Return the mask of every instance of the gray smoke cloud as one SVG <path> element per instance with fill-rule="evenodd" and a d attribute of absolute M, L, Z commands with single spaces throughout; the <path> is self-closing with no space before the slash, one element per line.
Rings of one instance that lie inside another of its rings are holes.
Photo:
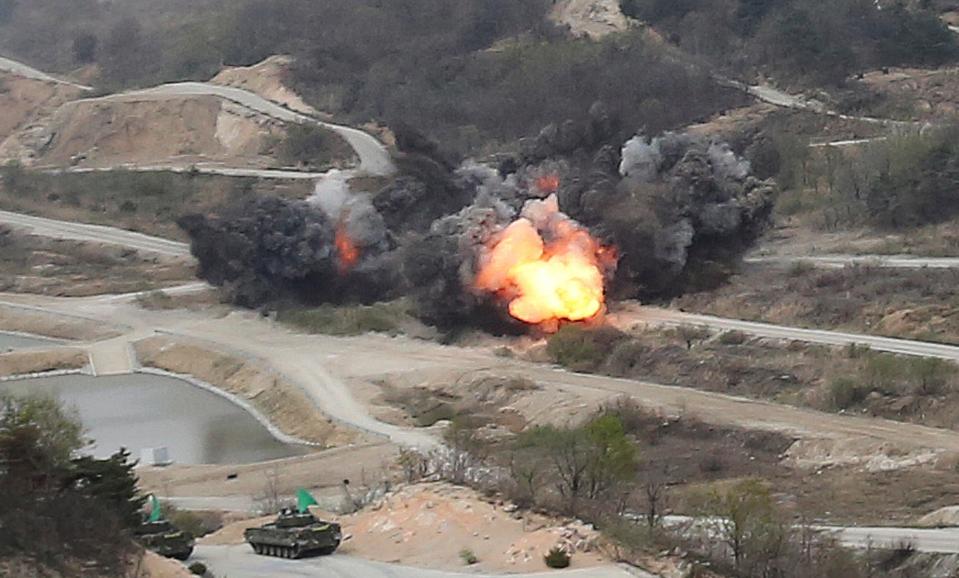
<path fill-rule="evenodd" d="M 472 325 L 496 331 L 526 329 L 508 315 L 499 297 L 476 289 L 477 270 L 496 235 L 521 215 L 530 219 L 548 242 L 554 219 L 577 222 L 605 245 L 616 246 L 620 259 L 611 287 L 616 297 L 668 296 L 719 279 L 768 224 L 775 184 L 752 177 L 749 164 L 725 144 L 692 134 L 668 133 L 651 138 L 638 134 L 617 148 L 588 135 L 602 134 L 599 110 L 594 125 L 578 141 L 575 155 L 558 153 L 572 145 L 559 138 L 573 130 L 569 126 L 541 141 L 537 157 L 523 152 L 494 166 L 469 160 L 452 169 L 408 155 L 409 170 L 374 195 L 350 192 L 346 174 L 334 173 L 319 183 L 309 201 L 259 200 L 246 206 L 229 208 L 216 217 L 189 217 L 181 223 L 191 236 L 203 277 L 232 289 L 235 302 L 254 306 L 276 298 L 292 297 L 305 302 L 369 301 L 407 295 L 421 319 L 441 327 Z M 338 269 L 337 231 L 344 231 L 360 251 L 360 260 L 349 272 Z M 554 192 L 561 212 L 541 210 Z M 593 149 L 582 143 L 597 142 Z"/>

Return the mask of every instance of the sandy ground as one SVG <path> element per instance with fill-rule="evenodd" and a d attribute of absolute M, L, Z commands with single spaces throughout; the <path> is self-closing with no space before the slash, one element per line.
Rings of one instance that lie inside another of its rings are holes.
<path fill-rule="evenodd" d="M 109 167 L 127 164 L 159 164 L 170 162 L 190 163 L 227 161 L 253 166 L 269 166 L 275 162 L 268 155 L 273 142 L 285 133 L 283 125 L 274 119 L 250 111 L 238 105 L 210 96 L 180 98 L 96 100 L 70 103 L 57 111 L 48 122 L 44 132 L 35 142 L 36 146 L 21 153 L 35 165 L 50 166 Z"/>
<path fill-rule="evenodd" d="M 346 539 L 338 552 L 372 560 L 432 569 L 463 570 L 466 565 L 460 553 L 469 549 L 479 561 L 470 567 L 470 571 L 514 573 L 546 571 L 542 556 L 554 546 L 561 546 L 574 554 L 572 568 L 587 568 L 607 564 L 611 561 L 600 552 L 600 538 L 596 531 L 581 522 L 561 520 L 533 514 L 519 514 L 510 505 L 484 499 L 472 490 L 439 483 L 403 487 L 356 514 L 345 516 L 318 515 L 341 523 Z M 260 518 L 234 524 L 200 541 L 208 545 L 243 544 L 243 530 L 268 522 L 273 518 Z"/>
<path fill-rule="evenodd" d="M 142 467 L 137 470 L 142 490 L 168 497 L 234 497 L 251 498 L 263 493 L 269 477 L 275 479 L 277 493 L 281 496 L 294 496 L 297 488 L 312 488 L 317 498 L 326 497 L 338 498 L 342 496 L 341 487 L 343 479 L 349 479 L 352 486 L 374 487 L 392 476 L 391 469 L 396 460 L 398 449 L 390 444 L 381 443 L 351 446 L 290 458 L 255 464 L 235 465 L 174 465 L 166 467 Z"/>
<path fill-rule="evenodd" d="M 52 314 L 32 308 L 7 305 L 0 305 L 0 330 L 14 332 L 20 332 L 60 339 L 81 340 L 99 340 L 118 336 L 121 332 L 107 324 L 99 323 L 84 318 L 72 317 L 61 314 Z"/>
<path fill-rule="evenodd" d="M 26 351 L 7 353 L 0 353 L 0 377 L 5 377 L 60 370 L 82 369 L 88 365 L 88 358 L 84 351 L 71 348 L 59 348 L 54 350 L 44 351 Z"/>
<path fill-rule="evenodd" d="M 21 130 L 29 131 L 42 117 L 51 113 L 65 103 L 79 97 L 84 92 L 73 86 L 42 81 L 0 72 L 0 136 L 0 156 L 6 156 L 1 153 L 9 148 L 16 149 L 18 140 L 14 135 Z"/>
<path fill-rule="evenodd" d="M 302 391 L 275 373 L 224 353 L 214 351 L 194 345 L 161 337 L 157 337 L 136 343 L 135 348 L 140 364 L 176 373 L 190 375 L 249 401 L 286 434 L 327 447 L 334 447 L 352 443 L 358 439 L 355 433 L 337 425 L 317 412 Z"/>
<path fill-rule="evenodd" d="M 564 0 L 555 4 L 550 16 L 552 20 L 558 23 L 568 25 L 573 33 L 578 36 L 587 36 L 594 39 L 601 38 L 609 34 L 625 30 L 629 27 L 629 22 L 620 10 L 618 0 Z"/>
<path fill-rule="evenodd" d="M 195 578 L 183 563 L 178 561 L 162 557 L 152 552 L 146 551 L 139 569 L 139 574 L 133 573 L 133 578 Z"/>
<path fill-rule="evenodd" d="M 236 67 L 226 68 L 214 77 L 210 82 L 216 84 L 244 89 L 298 112 L 318 117 L 318 111 L 308 104 L 297 94 L 286 85 L 289 74 L 289 68 L 293 61 L 292 57 L 283 55 L 274 55 L 250 67 Z"/>
<path fill-rule="evenodd" d="M 55 239 L 7 230 L 0 224 L 0 290 L 17 293 L 34 293 L 76 297 L 107 294 L 121 294 L 187 284 L 194 280 L 194 264 L 190 258 L 167 258 L 135 251 L 123 247 L 69 240 Z"/>

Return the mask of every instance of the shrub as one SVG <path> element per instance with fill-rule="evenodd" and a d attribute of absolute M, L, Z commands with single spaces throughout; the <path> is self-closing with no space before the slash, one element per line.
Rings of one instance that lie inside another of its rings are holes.
<path fill-rule="evenodd" d="M 940 358 L 913 358 L 908 361 L 906 371 L 913 385 L 914 392 L 920 395 L 937 395 L 943 392 L 950 378 L 955 374 L 956 366 Z"/>
<path fill-rule="evenodd" d="M 567 325 L 549 339 L 547 347 L 547 353 L 554 362 L 571 370 L 585 372 L 594 371 L 606 360 L 608 353 L 613 350 L 626 336 L 622 333 L 612 328 L 587 329 L 577 325 Z"/>
<path fill-rule="evenodd" d="M 864 387 L 854 379 L 846 377 L 839 377 L 828 384 L 828 403 L 829 407 L 835 410 L 841 410 L 846 409 L 859 402 L 865 398 L 866 391 Z"/>
<path fill-rule="evenodd" d="M 465 565 L 473 565 L 477 564 L 479 560 L 475 553 L 471 550 L 467 548 L 460 551 L 459 555 L 461 559 Z"/>
<path fill-rule="evenodd" d="M 310 333 L 344 336 L 361 335 L 367 333 L 380 333 L 395 334 L 399 332 L 401 319 L 406 315 L 403 306 L 397 303 L 380 303 L 368 306 L 340 306 L 326 305 L 314 308 L 289 309 L 279 312 L 278 320 Z"/>
<path fill-rule="evenodd" d="M 743 332 L 733 330 L 722 333 L 719 339 L 720 344 L 725 345 L 742 345 L 750 338 Z"/>
<path fill-rule="evenodd" d="M 188 568 L 191 573 L 198 576 L 206 576 L 208 569 L 204 564 L 200 562 L 194 562 Z"/>
<path fill-rule="evenodd" d="M 549 551 L 544 557 L 545 564 L 550 568 L 555 569 L 560 569 L 569 568 L 571 561 L 571 556 L 563 548 L 556 546 Z"/>

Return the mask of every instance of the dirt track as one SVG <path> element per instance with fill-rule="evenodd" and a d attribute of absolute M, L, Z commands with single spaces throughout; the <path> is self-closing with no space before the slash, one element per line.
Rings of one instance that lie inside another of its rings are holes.
<path fill-rule="evenodd" d="M 834 415 L 700 391 L 597 376 L 572 374 L 548 366 L 505 360 L 484 349 L 448 347 L 429 342 L 375 335 L 347 338 L 295 334 L 252 313 L 236 312 L 224 317 L 197 311 L 148 312 L 114 298 L 74 299 L 3 295 L 0 299 L 32 304 L 48 311 L 77 314 L 134 328 L 133 337 L 156 331 L 202 341 L 214 349 L 263 362 L 303 389 L 322 412 L 339 422 L 404 445 L 430 447 L 436 442 L 430 433 L 387 424 L 372 418 L 369 407 L 355 395 L 385 375 L 447 374 L 452 382 L 471 372 L 490 371 L 527 377 L 548 390 L 572 393 L 594 401 L 627 395 L 646 405 L 673 413 L 690 413 L 708 422 L 779 431 L 827 444 L 819 450 L 824 455 L 846 446 L 862 460 L 868 460 L 870 452 L 929 450 L 959 452 L 959 433 L 890 421 Z"/>

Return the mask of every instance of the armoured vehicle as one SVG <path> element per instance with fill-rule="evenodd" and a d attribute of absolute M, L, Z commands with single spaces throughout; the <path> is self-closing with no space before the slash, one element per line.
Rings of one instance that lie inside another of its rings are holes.
<path fill-rule="evenodd" d="M 194 546 L 194 540 L 192 536 L 179 530 L 166 520 L 158 520 L 154 521 L 146 521 L 135 529 L 135 539 L 146 548 L 166 557 L 175 558 L 181 560 L 187 560 L 192 553 Z"/>
<path fill-rule="evenodd" d="M 299 512 L 291 510 L 283 510 L 275 521 L 256 528 L 248 528 L 244 534 L 245 539 L 257 554 L 286 558 L 298 558 L 313 554 L 324 555 L 332 554 L 341 543 L 341 526 L 336 523 L 319 520 L 308 512 Z"/>

